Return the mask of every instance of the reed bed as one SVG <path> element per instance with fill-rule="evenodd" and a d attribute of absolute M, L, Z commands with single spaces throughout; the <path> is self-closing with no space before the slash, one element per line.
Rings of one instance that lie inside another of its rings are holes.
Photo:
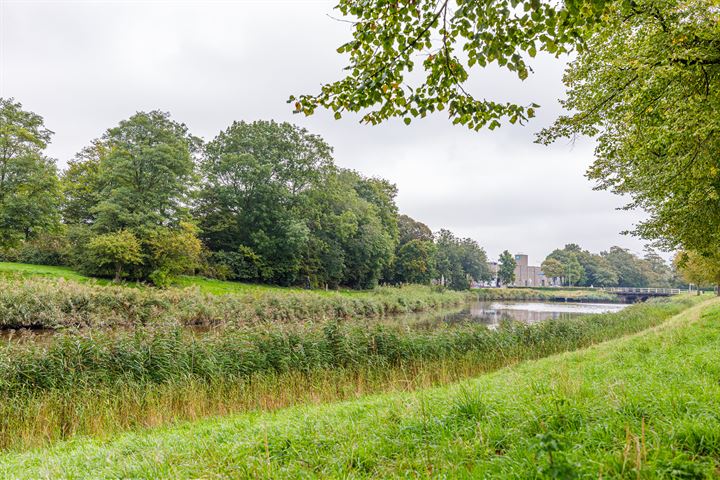
<path fill-rule="evenodd" d="M 385 287 L 353 295 L 334 294 L 297 291 L 270 291 L 257 293 L 217 295 L 202 292 L 197 288 L 171 288 L 162 290 L 149 287 L 130 288 L 119 286 L 103 286 L 90 283 L 81 283 L 60 279 L 28 278 L 18 276 L 13 278 L 0 278 L 0 329 L 40 328 L 57 329 L 72 327 L 123 327 L 159 324 L 190 325 L 243 325 L 289 323 L 337 318 L 341 319 L 378 318 L 401 313 L 416 312 L 446 308 L 463 304 L 473 297 L 467 292 L 436 291 L 424 286 Z"/>
<path fill-rule="evenodd" d="M 416 331 L 379 324 L 372 326 L 330 321 L 317 326 L 297 325 L 289 327 L 227 329 L 198 336 L 180 328 L 145 327 L 133 331 L 62 333 L 45 346 L 24 343 L 10 345 L 0 350 L 0 449 L 21 449 L 40 446 L 79 434 L 103 435 L 138 426 L 151 426 L 179 420 L 259 408 L 275 408 L 305 401 L 330 401 L 381 390 L 418 387 L 448 382 L 525 360 L 574 349 L 652 327 L 697 302 L 692 296 L 631 306 L 620 312 L 533 324 L 506 323 L 493 331 L 478 323 L 428 331 Z"/>

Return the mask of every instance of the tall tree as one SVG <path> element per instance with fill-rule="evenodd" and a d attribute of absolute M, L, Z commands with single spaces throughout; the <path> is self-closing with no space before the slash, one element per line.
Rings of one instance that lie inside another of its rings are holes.
<path fill-rule="evenodd" d="M 422 284 L 428 284 L 435 278 L 436 272 L 436 263 L 437 249 L 435 245 L 432 241 L 418 239 L 414 239 L 405 243 L 399 247 L 396 257 L 396 277 L 397 281 L 402 282 Z"/>
<path fill-rule="evenodd" d="M 562 265 L 563 272 L 562 276 L 566 285 L 582 285 L 587 281 L 586 271 L 578 257 L 582 255 L 583 251 L 577 244 L 568 244 L 562 249 L 557 249 L 550 253 L 547 258 L 559 261 Z"/>
<path fill-rule="evenodd" d="M 607 260 L 618 275 L 618 285 L 624 287 L 646 287 L 650 283 L 647 275 L 648 270 L 636 256 L 626 249 L 617 246 L 613 246 L 606 252 L 600 254 Z"/>
<path fill-rule="evenodd" d="M 452 289 L 461 290 L 469 288 L 471 280 L 490 280 L 490 274 L 485 251 L 472 239 L 461 239 L 448 230 L 442 229 L 436 234 L 436 262 L 437 273 L 440 279 L 444 280 L 446 285 Z"/>
<path fill-rule="evenodd" d="M 561 281 L 565 274 L 563 265 L 560 261 L 555 258 L 548 257 L 542 262 L 541 266 L 541 270 L 546 277 L 553 279 L 559 278 Z"/>
<path fill-rule="evenodd" d="M 720 295 L 720 257 L 714 256 L 704 255 L 691 251 L 681 251 L 674 257 L 674 263 L 680 272 L 684 280 L 699 287 L 707 285 L 715 285 L 717 295 Z"/>
<path fill-rule="evenodd" d="M 0 98 L 0 247 L 12 246 L 41 232 L 51 230 L 58 225 L 60 196 L 57 169 L 54 161 L 44 156 L 43 151 L 47 146 L 53 133 L 45 127 L 41 116 L 23 109 L 21 104 L 11 99 Z"/>
<path fill-rule="evenodd" d="M 501 284 L 506 285 L 512 284 L 515 280 L 515 270 L 517 263 L 512 254 L 507 249 L 500 254 L 498 268 L 498 278 Z"/>
<path fill-rule="evenodd" d="M 333 168 L 331 147 L 320 137 L 289 123 L 258 121 L 253 123 L 235 122 L 205 146 L 201 168 L 204 180 L 200 193 L 196 214 L 200 220 L 203 238 L 212 250 L 236 253 L 241 249 L 251 249 L 268 268 L 263 269 L 264 280 L 287 284 L 295 282 L 301 274 L 302 257 L 309 247 L 309 231 L 306 222 L 298 213 L 307 191 L 318 187 Z"/>
<path fill-rule="evenodd" d="M 403 245 L 413 240 L 433 241 L 433 234 L 431 229 L 425 224 L 414 219 L 407 215 L 402 214 L 398 216 L 397 221 L 399 233 L 399 245 Z"/>
<path fill-rule="evenodd" d="M 589 48 L 572 63 L 564 78 L 569 94 L 563 105 L 574 114 L 559 119 L 553 127 L 542 132 L 538 140 L 547 143 L 564 136 L 587 135 L 597 137 L 596 160 L 587 173 L 599 189 L 606 189 L 632 198 L 626 208 L 642 208 L 650 214 L 632 232 L 667 249 L 681 247 L 714 256 L 720 247 L 720 171 L 717 160 L 720 149 L 720 51 L 717 40 L 720 36 L 720 13 L 715 0 L 694 0 L 689 2 L 648 0 L 638 2 L 631 12 L 613 12 L 589 40 Z"/>
<path fill-rule="evenodd" d="M 100 160 L 100 183 L 102 187 L 100 200 L 94 209 L 95 218 L 94 229 L 101 233 L 116 231 L 123 229 L 150 229 L 161 226 L 176 225 L 187 216 L 188 195 L 194 173 L 193 153 L 197 148 L 199 140 L 189 134 L 186 126 L 171 119 L 168 113 L 157 111 L 140 112 L 123 121 L 116 127 L 109 129 L 102 139 L 107 152 Z"/>

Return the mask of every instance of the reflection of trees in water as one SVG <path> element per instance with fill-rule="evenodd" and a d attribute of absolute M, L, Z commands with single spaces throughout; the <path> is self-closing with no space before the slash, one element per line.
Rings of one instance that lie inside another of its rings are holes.
<path fill-rule="evenodd" d="M 468 310 L 466 320 L 477 321 L 484 323 L 495 325 L 500 323 L 504 320 L 510 321 L 512 320 L 527 323 L 535 323 L 551 319 L 564 319 L 579 315 L 583 315 L 585 313 L 556 312 L 540 311 L 536 311 L 496 308 L 494 309 L 489 306 L 485 306 L 481 305 L 475 305 Z"/>
<path fill-rule="evenodd" d="M 502 305 L 498 305 L 491 302 L 479 302 L 458 311 L 429 314 L 409 322 L 416 329 L 432 329 L 444 324 L 450 326 L 466 323 L 481 323 L 493 327 L 498 325 L 504 321 L 519 321 L 525 323 L 535 323 L 553 319 L 566 319 L 591 313 L 580 311 L 544 311 L 517 309 L 502 308 Z"/>

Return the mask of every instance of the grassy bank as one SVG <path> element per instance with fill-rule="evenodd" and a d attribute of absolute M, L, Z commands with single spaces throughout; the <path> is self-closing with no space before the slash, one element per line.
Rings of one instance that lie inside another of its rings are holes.
<path fill-rule="evenodd" d="M 527 300 L 554 301 L 561 300 L 583 302 L 616 302 L 620 301 L 617 295 L 607 292 L 597 290 L 581 289 L 542 289 L 520 288 L 488 288 L 484 289 L 473 290 L 481 301 L 490 300 Z"/>
<path fill-rule="evenodd" d="M 94 284 L 55 279 L 15 277 L 11 279 L 0 279 L 0 328 L 44 328 L 133 326 L 153 324 L 202 325 L 242 325 L 312 321 L 320 321 L 330 318 L 381 318 L 388 315 L 445 308 L 462 304 L 473 297 L 467 292 L 438 292 L 423 286 L 386 287 L 351 295 L 320 293 L 308 291 L 269 291 L 259 294 L 216 295 L 202 292 L 197 288 L 171 288 L 163 290 L 151 288 L 127 288 L 119 286 L 99 286 Z"/>
<path fill-rule="evenodd" d="M 386 325 L 358 325 L 333 321 L 319 325 L 226 330 L 197 335 L 182 329 L 153 328 L 100 334 L 91 332 L 56 336 L 48 345 L 14 344 L 0 350 L 0 448 L 25 448 L 80 434 L 104 436 L 129 428 L 162 424 L 171 420 L 242 411 L 266 404 L 270 391 L 276 395 L 269 405 L 275 408 L 299 401 L 343 399 L 358 393 L 447 382 L 522 361 L 578 348 L 648 328 L 697 303 L 696 296 L 635 305 L 620 312 L 530 324 L 508 323 L 493 331 L 478 323 L 427 331 L 402 330 Z"/>
<path fill-rule="evenodd" d="M 306 406 L 270 413 L 248 414 L 123 435 L 108 442 L 77 440 L 50 449 L 0 456 L 0 475 L 22 478 L 69 476 L 116 477 L 318 477 L 371 477 L 538 478 L 712 478 L 720 465 L 720 307 L 715 299 L 682 313 L 659 328 L 583 350 L 525 363 L 452 386 L 413 393 L 395 393 L 320 407 Z"/>
<path fill-rule="evenodd" d="M 197 289 L 201 292 L 217 295 L 234 294 L 251 294 L 256 296 L 271 293 L 300 293 L 308 291 L 306 289 L 294 287 L 283 287 L 272 285 L 219 280 L 196 276 L 183 275 L 176 278 L 172 282 L 172 286 L 176 288 L 192 288 Z M 26 278 L 42 278 L 71 280 L 75 282 L 88 283 L 95 285 L 112 285 L 119 286 L 108 279 L 90 277 L 77 272 L 67 267 L 4 262 L 0 262 L 0 278 L 11 279 Z M 370 291 L 364 290 L 345 289 L 324 291 L 319 289 L 312 291 L 318 295 L 335 296 L 339 295 L 348 296 L 362 296 Z M 153 288 L 145 284 L 130 281 L 121 283 L 120 286 L 139 288 Z"/>

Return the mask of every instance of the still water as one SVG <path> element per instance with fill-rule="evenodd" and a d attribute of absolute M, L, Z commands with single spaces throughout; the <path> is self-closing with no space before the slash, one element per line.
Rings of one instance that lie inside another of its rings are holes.
<path fill-rule="evenodd" d="M 424 326 L 429 326 L 434 322 L 443 322 L 449 324 L 472 323 L 482 323 L 492 327 L 496 326 L 504 320 L 512 320 L 527 323 L 535 323 L 552 319 L 566 319 L 589 314 L 595 314 L 620 311 L 629 305 L 626 304 L 592 303 L 583 303 L 508 301 L 488 301 L 484 302 L 474 302 L 464 309 L 459 311 L 440 313 L 428 318 L 424 318 Z"/>
<path fill-rule="evenodd" d="M 565 319 L 585 315 L 619 311 L 629 306 L 625 304 L 591 303 L 535 302 L 521 301 L 485 301 L 483 302 L 473 302 L 464 308 L 435 312 L 428 312 L 408 314 L 383 319 L 381 322 L 390 325 L 413 329 L 430 330 L 443 325 L 450 327 L 469 323 L 481 323 L 493 328 L 505 320 L 512 320 L 527 323 L 535 323 L 552 319 Z M 50 343 L 55 333 L 51 330 L 0 330 L 0 346 L 9 343 L 28 343 L 45 344 Z M 200 334 L 223 330 L 202 326 L 186 327 L 189 332 Z M 378 320 L 368 320 L 369 325 Z"/>

